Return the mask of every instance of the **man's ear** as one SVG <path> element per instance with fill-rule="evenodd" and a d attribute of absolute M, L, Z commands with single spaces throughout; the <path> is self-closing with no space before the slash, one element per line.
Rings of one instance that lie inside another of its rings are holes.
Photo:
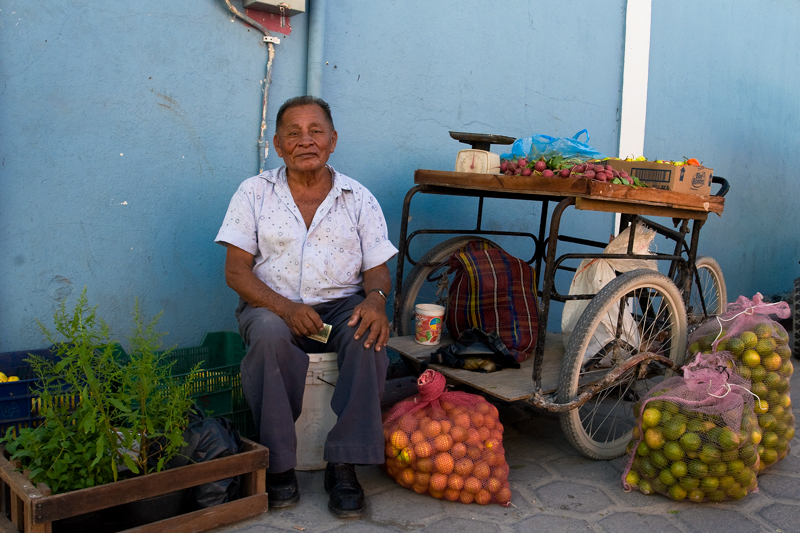
<path fill-rule="evenodd" d="M 338 138 L 338 134 L 336 130 L 334 130 L 331 136 L 330 153 L 333 153 L 335 149 L 337 142 Z"/>
<path fill-rule="evenodd" d="M 282 158 L 283 155 L 280 146 L 279 138 L 277 133 L 275 133 L 273 137 L 273 148 L 274 148 L 277 155 Z"/>

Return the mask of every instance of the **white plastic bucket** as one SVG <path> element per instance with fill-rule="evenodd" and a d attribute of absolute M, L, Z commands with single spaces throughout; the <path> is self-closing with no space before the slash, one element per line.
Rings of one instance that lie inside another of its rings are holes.
<path fill-rule="evenodd" d="M 296 455 L 297 463 L 296 470 L 305 471 L 322 470 L 327 463 L 323 460 L 323 448 L 328 433 L 336 423 L 336 416 L 330 408 L 330 404 L 334 390 L 334 386 L 338 378 L 337 352 L 309 354 L 309 366 L 306 379 L 302 413 L 295 424 L 297 443 Z"/>

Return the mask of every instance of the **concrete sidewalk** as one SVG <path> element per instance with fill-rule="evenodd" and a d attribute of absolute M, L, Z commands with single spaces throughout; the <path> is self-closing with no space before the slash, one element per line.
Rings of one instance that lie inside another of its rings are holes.
<path fill-rule="evenodd" d="M 645 496 L 637 492 L 625 493 L 621 485 L 621 475 L 626 463 L 625 457 L 606 462 L 589 460 L 578 454 L 565 439 L 557 417 L 537 412 L 523 404 L 500 405 L 501 421 L 505 426 L 504 442 L 513 497 L 511 506 L 464 504 L 443 501 L 415 493 L 398 485 L 378 467 L 358 467 L 357 472 L 368 498 L 368 513 L 361 519 L 340 520 L 331 515 L 327 509 L 328 495 L 323 491 L 323 472 L 299 473 L 301 501 L 292 508 L 270 511 L 256 518 L 214 530 L 218 533 L 253 533 L 287 531 L 370 531 L 466 531 L 470 533 L 547 531 L 552 532 L 736 532 L 800 532 L 800 439 L 793 438 L 791 453 L 781 462 L 768 468 L 759 478 L 759 491 L 738 501 L 699 504 L 673 501 L 661 495 Z M 795 372 L 791 381 L 794 406 L 800 406 L 800 372 Z"/>

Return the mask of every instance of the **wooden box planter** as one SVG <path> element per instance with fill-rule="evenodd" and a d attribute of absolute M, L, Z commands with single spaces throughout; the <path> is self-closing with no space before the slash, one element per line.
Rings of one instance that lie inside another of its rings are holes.
<path fill-rule="evenodd" d="M 268 449 L 261 445 L 243 438 L 244 451 L 235 455 L 85 489 L 50 496 L 50 490 L 44 483 L 36 486 L 7 459 L 4 447 L 0 446 L 0 499 L 3 511 L 0 515 L 0 533 L 51 533 L 53 521 L 65 519 L 235 476 L 241 475 L 241 487 L 239 499 L 209 508 L 178 515 L 174 517 L 125 530 L 129 533 L 153 533 L 167 531 L 179 533 L 201 532 L 261 514 L 267 510 L 268 502 L 265 486 L 265 472 L 268 465 Z"/>

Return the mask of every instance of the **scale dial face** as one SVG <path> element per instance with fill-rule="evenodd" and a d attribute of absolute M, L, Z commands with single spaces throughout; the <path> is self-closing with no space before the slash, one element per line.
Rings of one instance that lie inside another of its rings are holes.
<path fill-rule="evenodd" d="M 455 168 L 456 172 L 460 172 L 486 174 L 495 174 L 499 173 L 500 164 L 499 155 L 488 151 L 472 149 L 458 151 Z"/>

